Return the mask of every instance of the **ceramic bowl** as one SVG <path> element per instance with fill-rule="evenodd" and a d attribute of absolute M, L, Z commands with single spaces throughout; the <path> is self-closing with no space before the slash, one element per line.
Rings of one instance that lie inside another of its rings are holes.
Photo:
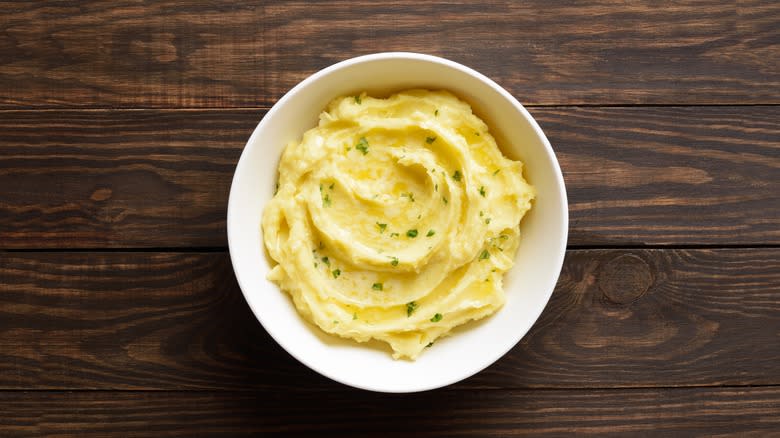
<path fill-rule="evenodd" d="M 334 380 L 354 387 L 383 392 L 413 392 L 433 389 L 461 381 L 491 365 L 516 345 L 532 326 L 546 306 L 556 284 L 565 254 L 568 226 L 567 198 L 561 171 L 550 143 L 531 115 L 515 98 L 489 78 L 468 67 L 439 57 L 410 53 L 377 53 L 340 62 L 311 75 L 293 88 L 276 103 L 261 120 L 246 144 L 235 171 L 228 204 L 227 225 L 230 254 L 237 279 L 249 305 L 263 327 L 291 355 L 312 369 Z M 371 95 L 381 95 L 410 88 L 445 89 L 470 103 L 475 113 L 485 121 L 505 155 L 524 162 L 524 176 L 538 191 L 533 207 L 521 223 L 522 239 L 513 268 L 505 275 L 506 305 L 492 316 L 457 328 L 452 336 L 441 339 L 415 361 L 393 360 L 389 349 L 374 348 L 326 334 L 300 317 L 289 296 L 265 278 L 273 263 L 264 250 L 260 224 L 263 209 L 274 193 L 278 163 L 283 149 L 290 141 L 299 140 L 304 132 L 317 125 L 319 115 L 332 98 L 366 91 Z"/>

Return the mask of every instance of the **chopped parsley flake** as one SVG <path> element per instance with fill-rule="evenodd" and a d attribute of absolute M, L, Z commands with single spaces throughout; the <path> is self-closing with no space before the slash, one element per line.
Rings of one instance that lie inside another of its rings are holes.
<path fill-rule="evenodd" d="M 409 202 L 415 202 L 414 198 L 414 194 L 411 192 L 407 192 L 409 193 L 403 193 L 402 192 L 401 197 L 407 197 L 409 200 Z"/>
<path fill-rule="evenodd" d="M 382 291 L 383 291 L 383 283 L 373 283 L 372 288 L 373 290 Z"/>
<path fill-rule="evenodd" d="M 274 195 L 274 196 L 278 193 L 279 185 L 278 181 L 276 184 Z"/>
<path fill-rule="evenodd" d="M 483 197 L 485 197 L 486 193 L 484 186 L 480 186 L 479 191 L 480 195 Z"/>
<path fill-rule="evenodd" d="M 340 269 L 336 269 L 332 271 L 332 276 L 333 274 L 334 279 L 339 277 L 341 273 Z"/>
<path fill-rule="evenodd" d="M 435 187 L 435 191 L 438 191 L 438 185 L 436 182 L 434 189 Z"/>
<path fill-rule="evenodd" d="M 426 140 L 425 140 L 427 144 L 431 144 L 438 138 L 436 137 L 426 137 Z"/>
<path fill-rule="evenodd" d="M 325 249 L 325 247 L 321 240 L 318 245 L 318 248 L 321 250 Z"/>
<path fill-rule="evenodd" d="M 335 185 L 335 183 L 331 183 L 328 188 L 331 190 L 333 190 Z"/>
<path fill-rule="evenodd" d="M 435 235 L 435 230 L 431 229 L 427 232 L 426 237 L 431 237 Z"/>
<path fill-rule="evenodd" d="M 483 211 L 480 211 L 479 214 L 480 217 L 483 217 L 484 213 Z"/>
<path fill-rule="evenodd" d="M 491 218 L 486 218 L 485 221 L 486 226 L 488 224 L 490 224 L 491 220 Z"/>
<path fill-rule="evenodd" d="M 328 266 L 330 266 L 330 262 L 328 257 L 326 256 L 321 258 L 322 262 L 326 264 Z"/>
<path fill-rule="evenodd" d="M 443 317 L 442 314 L 438 313 L 437 313 L 429 320 L 432 322 L 437 322 L 441 321 Z"/>
<path fill-rule="evenodd" d="M 367 155 L 368 151 L 369 144 L 365 137 L 361 137 L 359 141 L 355 147 L 357 150 L 361 151 L 363 155 Z"/>
<path fill-rule="evenodd" d="M 387 224 L 385 223 L 378 223 L 377 221 L 376 225 L 379 227 L 380 233 L 382 233 L 386 230 L 387 226 Z"/>
<path fill-rule="evenodd" d="M 353 313 L 352 321 L 353 320 L 357 320 L 358 318 L 357 314 L 355 313 Z"/>
<path fill-rule="evenodd" d="M 506 240 L 510 237 L 504 234 L 500 234 L 502 235 L 499 235 L 499 238 L 503 240 Z"/>
<path fill-rule="evenodd" d="M 490 254 L 487 249 L 483 250 L 479 257 L 479 261 L 489 259 L 490 255 Z"/>
<path fill-rule="evenodd" d="M 406 304 L 407 317 L 410 317 L 412 313 L 416 310 L 418 306 L 416 302 L 414 301 L 412 301 Z"/>
<path fill-rule="evenodd" d="M 394 232 L 390 234 L 390 237 L 398 237 L 399 235 L 399 233 L 395 232 Z"/>
<path fill-rule="evenodd" d="M 502 169 L 496 169 L 493 173 L 494 176 L 498 174 L 501 170 Z"/>
<path fill-rule="evenodd" d="M 442 197 L 442 200 L 445 205 L 449 204 L 448 203 L 448 199 L 446 197 Z"/>
<path fill-rule="evenodd" d="M 354 100 L 358 105 L 362 104 L 362 101 L 361 96 L 357 95 L 355 97 L 354 95 Z"/>
<path fill-rule="evenodd" d="M 411 229 L 406 232 L 406 236 L 410 238 L 414 238 L 417 237 L 418 233 L 418 230 L 416 229 Z"/>
<path fill-rule="evenodd" d="M 458 170 L 457 170 L 453 173 L 452 177 L 454 180 L 460 182 L 462 178 L 462 175 L 460 171 Z"/>
<path fill-rule="evenodd" d="M 396 266 L 399 264 L 399 259 L 396 257 L 392 257 L 390 264 L 395 267 Z"/>
<path fill-rule="evenodd" d="M 477 136 L 480 136 L 480 133 L 478 132 L 473 133 Z"/>
<path fill-rule="evenodd" d="M 439 111 L 437 108 L 434 113 L 435 116 L 438 116 L 439 112 Z"/>
<path fill-rule="evenodd" d="M 322 201 L 323 207 L 329 207 L 333 204 L 332 203 L 330 196 L 327 194 L 326 194 L 322 197 Z"/>
<path fill-rule="evenodd" d="M 434 342 L 432 341 L 428 343 L 425 348 L 429 348 L 433 346 L 434 344 Z"/>

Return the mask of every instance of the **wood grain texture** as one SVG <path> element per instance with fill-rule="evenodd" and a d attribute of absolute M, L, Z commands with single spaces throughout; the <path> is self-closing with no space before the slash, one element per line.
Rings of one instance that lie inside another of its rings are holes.
<path fill-rule="evenodd" d="M 233 172 L 242 148 L 262 114 L 247 110 L 203 112 L 193 111 L 74 111 L 66 112 L 40 111 L 3 114 L 0 118 L 0 233 L 0 245 L 7 248 L 30 247 L 118 247 L 215 246 L 226 245 L 225 221 L 228 195 Z"/>
<path fill-rule="evenodd" d="M 780 107 L 747 108 L 743 107 L 723 108 L 684 107 L 674 108 L 629 108 L 559 108 L 531 109 L 554 147 L 563 171 L 568 193 L 570 218 L 569 245 L 664 245 L 697 244 L 703 245 L 780 244 L 780 124 Z"/>
<path fill-rule="evenodd" d="M 227 253 L 56 253 L 4 253 L 0 257 L 0 389 L 201 390 L 205 389 L 282 391 L 291 387 L 336 391 L 340 386 L 314 373 L 290 357 L 268 336 L 253 317 L 236 284 Z M 581 250 L 568 253 L 559 284 L 540 320 L 519 345 L 493 366 L 456 387 L 473 390 L 484 388 L 555 388 L 560 389 L 780 384 L 780 249 L 725 249 L 717 250 Z"/>
<path fill-rule="evenodd" d="M 60 393 L 35 392 L 0 393 L 0 431 L 8 437 L 41 435 L 63 437 L 255 436 L 259 434 L 292 434 L 310 436 L 337 433 L 341 436 L 397 437 L 402 436 L 657 436 L 661 437 L 718 436 L 775 436 L 780 429 L 780 388 L 715 388 L 600 391 L 437 391 L 408 395 L 377 394 L 344 389 L 324 394 L 293 390 L 285 393 L 117 393 L 95 392 Z"/>
<path fill-rule="evenodd" d="M 225 220 L 230 181 L 241 150 L 263 112 L 256 110 L 155 110 L 97 111 L 6 111 L 0 121 L 0 248 L 199 247 L 226 245 Z M 780 107 L 697 107 L 643 108 L 617 107 L 613 108 L 531 108 L 556 150 L 566 180 L 570 206 L 570 245 L 763 245 L 780 243 Z"/>
<path fill-rule="evenodd" d="M 543 0 L 471 2 L 275 1 L 184 3 L 172 0 L 140 3 L 125 0 L 116 2 L 83 1 L 77 5 L 53 1 L 0 2 L 0 95 L 0 107 L 237 107 L 270 105 L 301 79 L 327 65 L 355 56 L 380 51 L 415 51 L 443 56 L 473 67 L 493 78 L 527 104 L 691 104 L 780 103 L 780 75 L 778 71 L 780 8 L 776 2 L 761 0 L 723 1 L 687 1 L 661 5 L 652 1 L 614 3 L 594 0 L 576 3 Z"/>

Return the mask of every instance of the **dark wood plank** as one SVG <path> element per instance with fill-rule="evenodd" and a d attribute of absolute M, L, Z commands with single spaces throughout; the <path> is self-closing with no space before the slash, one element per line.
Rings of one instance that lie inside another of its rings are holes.
<path fill-rule="evenodd" d="M 126 389 L 141 390 L 200 389 L 267 389 L 281 392 L 293 382 L 300 388 L 334 390 L 340 387 L 300 365 L 275 344 L 255 320 L 236 285 L 227 254 L 219 253 L 5 253 L 0 256 L 0 389 Z M 722 250 L 582 250 L 569 252 L 559 284 L 544 314 L 522 342 L 494 366 L 457 386 L 465 389 L 494 388 L 594 388 L 731 385 L 780 385 L 780 349 L 776 340 L 780 329 L 780 249 Z"/>
<path fill-rule="evenodd" d="M 31 247 L 126 247 L 211 246 L 226 245 L 225 221 L 230 183 L 240 152 L 262 113 L 244 110 L 238 111 L 108 111 L 64 112 L 55 111 L 6 113 L 0 117 L 0 212 L 0 246 L 8 248 Z"/>
<path fill-rule="evenodd" d="M 443 56 L 477 69 L 505 87 L 524 104 L 647 104 L 778 103 L 780 79 L 776 60 L 780 51 L 780 6 L 774 1 L 689 1 L 661 6 L 651 1 L 620 3 L 595 1 L 572 3 L 564 1 L 419 2 L 389 3 L 343 1 L 327 2 L 314 8 L 307 0 L 270 2 L 266 8 L 265 53 L 267 64 L 267 89 L 278 96 L 313 71 L 350 56 L 381 51 L 415 51 Z"/>
<path fill-rule="evenodd" d="M 82 107 L 210 107 L 255 106 L 263 102 L 260 97 L 266 95 L 263 76 L 266 64 L 263 51 L 263 2 L 184 2 L 169 0 L 140 3 L 132 1 L 102 2 L 93 0 L 72 4 L 54 1 L 0 2 L 0 89 L 4 90 L 0 98 L 0 107 L 19 107 L 75 106 Z"/>
<path fill-rule="evenodd" d="M 225 220 L 231 176 L 240 151 L 263 112 L 252 110 L 161 110 L 98 111 L 7 111 L 0 118 L 0 244 L 0 248 L 195 247 L 226 246 Z M 741 245 L 780 244 L 780 126 L 780 107 L 618 108 L 532 108 L 556 149 L 565 175 L 570 201 L 570 246 L 670 244 Z"/>
<path fill-rule="evenodd" d="M 270 105 L 293 85 L 316 70 L 349 57 L 380 51 L 414 51 L 444 56 L 473 67 L 493 78 L 527 104 L 682 103 L 694 104 L 780 103 L 777 57 L 780 44 L 778 3 L 765 0 L 682 2 L 661 6 L 651 1 L 620 3 L 589 1 L 572 6 L 569 2 L 542 0 L 519 2 L 495 0 L 487 2 L 418 1 L 388 2 L 361 1 L 313 2 L 308 1 L 183 3 L 171 0 L 141 3 L 124 0 L 116 2 L 87 1 L 74 5 L 53 1 L 0 2 L 0 90 L 0 107 L 237 107 Z"/>
<path fill-rule="evenodd" d="M 698 244 L 705 245 L 780 244 L 780 124 L 780 107 L 748 108 L 742 107 L 722 108 L 676 107 L 672 108 L 531 108 L 556 150 L 567 186 L 570 217 L 569 245 L 665 245 Z"/>
<path fill-rule="evenodd" d="M 328 395 L 295 390 L 276 393 L 182 393 L 154 392 L 0 393 L 0 432 L 5 436 L 107 437 L 112 436 L 239 436 L 275 433 L 316 435 L 331 433 L 347 436 L 397 437 L 402 436 L 619 436 L 775 436 L 780 430 L 780 387 L 764 388 L 718 388 L 585 391 L 436 391 L 410 395 L 385 395 L 349 390 L 331 391 Z"/>

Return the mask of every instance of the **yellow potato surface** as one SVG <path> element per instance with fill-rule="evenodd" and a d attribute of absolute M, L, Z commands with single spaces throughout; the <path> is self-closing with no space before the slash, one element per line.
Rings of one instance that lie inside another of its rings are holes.
<path fill-rule="evenodd" d="M 319 125 L 305 133 L 301 141 L 287 144 L 279 165 L 279 183 L 276 195 L 264 209 L 262 223 L 264 242 L 271 257 L 278 263 L 267 276 L 289 294 L 301 315 L 328 333 L 362 342 L 374 339 L 388 343 L 395 358 L 415 359 L 425 348 L 457 326 L 493 314 L 505 303 L 502 276 L 511 267 L 520 239 L 520 220 L 530 208 L 535 191 L 522 177 L 522 163 L 503 156 L 484 122 L 472 113 L 470 106 L 446 91 L 409 90 L 381 99 L 364 94 L 334 99 L 320 116 Z"/>

